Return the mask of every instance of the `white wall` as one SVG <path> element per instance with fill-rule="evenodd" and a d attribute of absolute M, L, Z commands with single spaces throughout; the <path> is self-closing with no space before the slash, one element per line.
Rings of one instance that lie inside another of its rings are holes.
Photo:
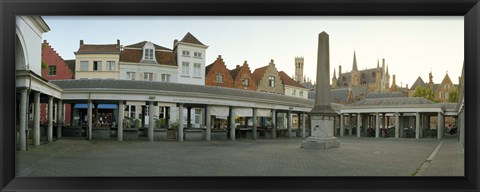
<path fill-rule="evenodd" d="M 25 63 L 20 62 L 16 62 L 17 66 L 16 67 L 17 70 L 23 70 L 28 69 L 41 76 L 41 57 L 42 33 L 47 32 L 41 29 L 31 16 L 16 16 L 16 33 L 22 46 L 24 53 L 23 55 L 25 59 Z"/>
<path fill-rule="evenodd" d="M 301 98 L 308 99 L 308 90 L 306 89 L 299 88 L 290 86 L 286 86 L 284 87 L 285 91 L 284 94 L 287 96 L 299 97 Z M 303 91 L 303 95 L 301 96 L 300 97 L 300 92 Z M 295 96 L 293 93 L 294 89 L 295 91 Z"/>
<path fill-rule="evenodd" d="M 161 81 L 161 74 L 170 74 L 170 82 L 176 83 L 177 81 L 177 67 L 173 66 L 169 66 L 156 64 L 131 63 L 130 63 L 120 62 L 120 79 L 127 79 L 127 72 L 135 72 L 136 74 L 136 80 L 143 80 L 143 76 L 140 76 L 140 73 L 149 72 L 154 73 L 154 81 Z M 142 77 L 142 79 L 139 78 Z"/>
<path fill-rule="evenodd" d="M 182 44 L 182 42 L 179 42 L 176 50 L 177 54 L 178 76 L 178 83 L 191 84 L 201 85 L 205 85 L 205 64 L 206 48 L 199 47 L 197 46 Z M 187 76 L 182 75 L 182 63 L 184 62 L 189 62 L 189 75 Z M 194 71 L 194 63 L 200 63 L 201 65 L 200 70 L 201 68 L 200 75 L 201 76 L 197 76 L 197 77 L 193 75 Z M 182 52 L 185 51 L 183 50 L 190 51 L 190 56 L 186 57 L 187 56 L 182 56 Z M 194 52 L 200 52 L 201 54 L 201 58 L 198 58 L 194 57 Z"/>

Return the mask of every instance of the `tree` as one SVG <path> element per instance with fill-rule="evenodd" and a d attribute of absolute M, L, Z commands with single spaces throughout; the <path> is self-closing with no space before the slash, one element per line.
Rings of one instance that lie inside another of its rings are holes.
<path fill-rule="evenodd" d="M 449 94 L 448 102 L 454 103 L 458 102 L 458 90 L 456 89 L 454 89 L 450 91 Z"/>
<path fill-rule="evenodd" d="M 422 86 L 417 86 L 413 94 L 413 97 L 422 97 L 426 99 L 434 102 L 438 102 L 439 101 L 435 100 L 434 93 L 432 89 L 431 88 L 427 88 Z"/>

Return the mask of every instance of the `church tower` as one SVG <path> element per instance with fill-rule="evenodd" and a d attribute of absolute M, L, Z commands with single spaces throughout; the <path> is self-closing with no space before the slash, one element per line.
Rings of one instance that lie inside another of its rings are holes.
<path fill-rule="evenodd" d="M 332 89 L 334 89 L 338 88 L 338 81 L 336 77 L 336 72 L 334 67 L 334 69 L 332 81 Z"/>
<path fill-rule="evenodd" d="M 356 56 L 356 52 L 354 51 L 353 63 L 351 75 L 351 80 L 350 85 L 353 87 L 359 86 L 361 82 L 360 81 L 360 74 L 358 70 Z"/>
<path fill-rule="evenodd" d="M 295 73 L 294 80 L 300 83 L 304 82 L 303 77 L 304 77 L 303 73 L 304 67 L 304 58 L 302 57 L 295 57 Z"/>

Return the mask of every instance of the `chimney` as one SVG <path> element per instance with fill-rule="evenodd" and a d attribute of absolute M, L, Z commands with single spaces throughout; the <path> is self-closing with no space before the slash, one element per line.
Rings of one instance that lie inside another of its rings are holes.
<path fill-rule="evenodd" d="M 120 47 L 120 41 L 121 40 L 117 39 L 117 47 Z"/>
<path fill-rule="evenodd" d="M 173 43 L 173 48 L 174 50 L 178 41 L 176 38 Z"/>
<path fill-rule="evenodd" d="M 84 45 L 84 41 L 82 40 L 80 40 L 80 46 L 83 46 Z"/>
<path fill-rule="evenodd" d="M 408 84 L 406 84 L 406 88 L 409 89 L 408 86 Z"/>
<path fill-rule="evenodd" d="M 274 65 L 272 64 L 274 64 L 274 60 L 272 59 L 271 58 L 270 64 Z"/>
<path fill-rule="evenodd" d="M 236 68 L 240 68 L 240 65 L 236 65 Z"/>
<path fill-rule="evenodd" d="M 47 40 L 44 40 L 43 43 L 47 43 Z"/>
<path fill-rule="evenodd" d="M 222 56 L 220 55 L 218 55 L 218 59 L 222 59 Z"/>

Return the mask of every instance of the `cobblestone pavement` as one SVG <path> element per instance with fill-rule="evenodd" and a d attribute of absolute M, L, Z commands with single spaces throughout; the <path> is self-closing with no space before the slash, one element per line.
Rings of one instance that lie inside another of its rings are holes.
<path fill-rule="evenodd" d="M 464 151 L 458 141 L 456 136 L 446 136 L 440 148 L 431 161 L 426 160 L 425 165 L 425 170 L 418 176 L 464 176 Z"/>
<path fill-rule="evenodd" d="M 300 149 L 302 138 L 284 139 L 262 139 L 255 141 L 246 139 L 233 141 L 187 141 L 183 142 L 171 141 L 159 141 L 155 142 L 141 141 L 95 141 L 64 139 L 33 148 L 28 151 L 17 151 L 17 176 L 411 176 L 415 174 L 441 141 L 436 139 L 409 139 L 340 137 L 341 144 L 339 148 L 324 150 Z M 435 164 L 437 158 L 447 158 L 451 155 L 449 150 L 440 150 L 430 166 L 439 171 L 425 171 L 429 175 L 439 175 L 457 173 L 449 171 L 450 161 L 443 163 L 439 161 Z M 449 146 L 447 141 L 442 146 Z"/>

